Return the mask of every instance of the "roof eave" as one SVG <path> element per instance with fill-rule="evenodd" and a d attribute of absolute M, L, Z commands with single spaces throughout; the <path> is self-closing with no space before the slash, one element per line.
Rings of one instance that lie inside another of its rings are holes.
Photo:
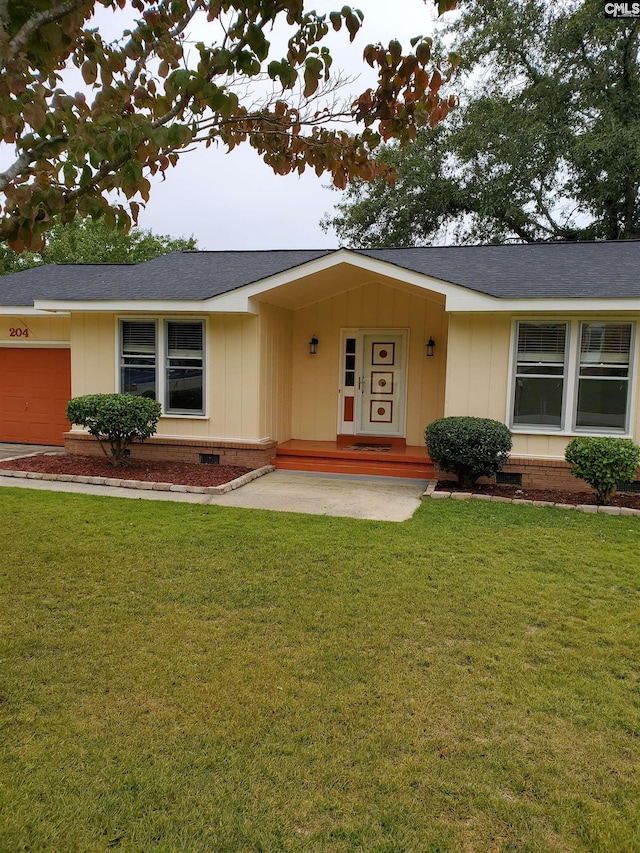
<path fill-rule="evenodd" d="M 61 313 L 78 312 L 85 313 L 142 312 L 169 313 L 173 314 L 190 313 L 202 313 L 206 310 L 204 300 L 61 300 L 49 299 L 47 300 L 35 300 L 34 305 L 38 313 Z"/>
<path fill-rule="evenodd" d="M 615 312 L 640 311 L 640 297 L 583 297 L 561 298 L 496 298 L 483 295 L 470 293 L 466 297 L 447 300 L 446 310 L 450 313 L 479 313 L 483 312 L 516 313 L 528 312 L 535 313 L 584 312 Z"/>
<path fill-rule="evenodd" d="M 0 305 L 0 315 L 5 316 L 48 316 L 50 312 L 33 306 L 17 305 Z M 69 312 L 68 310 L 58 312 L 62 315 L 68 316 Z"/>

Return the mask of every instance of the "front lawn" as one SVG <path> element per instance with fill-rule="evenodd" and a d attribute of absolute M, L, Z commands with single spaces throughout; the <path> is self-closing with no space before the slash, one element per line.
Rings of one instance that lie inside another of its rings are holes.
<path fill-rule="evenodd" d="M 1 542 L 0 851 L 266 851 L 359 851 L 427 853 L 501 851 L 621 853 L 640 849 L 638 650 L 640 521 L 480 502 L 426 501 L 411 522 L 394 524 L 1 488 L 0 492 Z"/>

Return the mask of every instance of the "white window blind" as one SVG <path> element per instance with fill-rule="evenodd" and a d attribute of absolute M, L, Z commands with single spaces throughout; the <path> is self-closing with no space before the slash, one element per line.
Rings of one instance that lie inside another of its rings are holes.
<path fill-rule="evenodd" d="M 169 358 L 177 357 L 182 358 L 189 357 L 198 358 L 202 358 L 203 342 L 203 327 L 201 322 L 195 323 L 168 322 L 167 327 L 167 340 L 168 354 Z"/>
<path fill-rule="evenodd" d="M 537 428 L 562 429 L 562 423 L 566 376 L 565 354 L 566 350 L 567 326 L 563 323 L 534 323 L 520 322 L 518 328 L 512 423 L 516 426 L 531 426 Z"/>
<path fill-rule="evenodd" d="M 156 344 L 156 326 L 154 322 L 122 321 L 121 332 L 122 330 L 122 354 L 147 353 L 151 353 L 155 352 Z"/>
<path fill-rule="evenodd" d="M 581 363 L 623 363 L 628 364 L 631 345 L 631 324 L 602 324 L 586 323 L 582 325 L 581 338 Z"/>
<path fill-rule="evenodd" d="M 566 345 L 566 324 L 554 324 L 520 323 L 519 328 L 517 354 L 518 362 L 543 361 L 563 362 Z"/>
<path fill-rule="evenodd" d="M 162 402 L 164 414 L 188 414 L 203 415 L 205 410 L 204 353 L 204 325 L 202 321 L 122 319 L 120 323 L 120 391 L 157 399 Z"/>

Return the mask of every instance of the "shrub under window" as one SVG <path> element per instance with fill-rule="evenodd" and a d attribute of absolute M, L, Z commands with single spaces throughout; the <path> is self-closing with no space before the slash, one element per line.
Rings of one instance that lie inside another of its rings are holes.
<path fill-rule="evenodd" d="M 126 457 L 126 449 L 133 441 L 143 441 L 155 433 L 161 411 L 159 403 L 146 397 L 129 394 L 95 394 L 77 397 L 70 400 L 67 406 L 67 417 L 70 422 L 84 427 L 98 440 L 105 455 L 115 465 L 121 464 Z"/>
<path fill-rule="evenodd" d="M 442 471 L 456 474 L 461 485 L 465 487 L 472 487 L 481 476 L 489 477 L 495 475 L 506 464 L 512 445 L 511 433 L 505 424 L 491 419 L 461 416 L 438 419 L 428 426 L 425 432 L 425 437 L 429 455 Z"/>
<path fill-rule="evenodd" d="M 565 458 L 573 475 L 589 484 L 596 491 L 597 503 L 607 505 L 619 481 L 633 481 L 640 461 L 640 448 L 632 440 L 610 437 L 600 437 L 586 436 L 575 438 L 569 442 L 565 452 Z"/>

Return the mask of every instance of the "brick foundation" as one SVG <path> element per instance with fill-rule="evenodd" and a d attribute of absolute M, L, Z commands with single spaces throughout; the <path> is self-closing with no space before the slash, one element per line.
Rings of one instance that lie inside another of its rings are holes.
<path fill-rule="evenodd" d="M 204 439 L 191 439 L 167 438 L 160 436 L 155 436 L 142 443 L 136 441 L 130 445 L 130 458 L 153 461 L 172 461 L 200 463 L 200 454 L 219 455 L 219 464 L 239 466 L 255 469 L 271 463 L 276 451 L 277 441 L 258 442 L 244 441 L 213 441 Z M 85 433 L 67 432 L 64 436 L 64 451 L 71 455 L 102 455 L 103 451 L 96 439 Z"/>
<path fill-rule="evenodd" d="M 567 491 L 584 491 L 590 489 L 583 481 L 571 475 L 569 465 L 562 459 L 533 459 L 522 457 L 511 457 L 503 469 L 505 473 L 522 473 L 522 488 L 532 488 L 555 489 Z"/>
<path fill-rule="evenodd" d="M 522 475 L 522 488 L 549 489 L 568 491 L 585 491 L 589 488 L 583 481 L 573 477 L 570 473 L 568 464 L 564 460 L 558 459 L 533 459 L 525 457 L 516 457 L 512 456 L 503 469 L 503 473 L 517 473 Z M 438 473 L 439 478 L 443 480 L 449 479 L 456 480 L 453 474 Z M 484 478 L 479 482 L 486 483 L 495 481 Z"/>

